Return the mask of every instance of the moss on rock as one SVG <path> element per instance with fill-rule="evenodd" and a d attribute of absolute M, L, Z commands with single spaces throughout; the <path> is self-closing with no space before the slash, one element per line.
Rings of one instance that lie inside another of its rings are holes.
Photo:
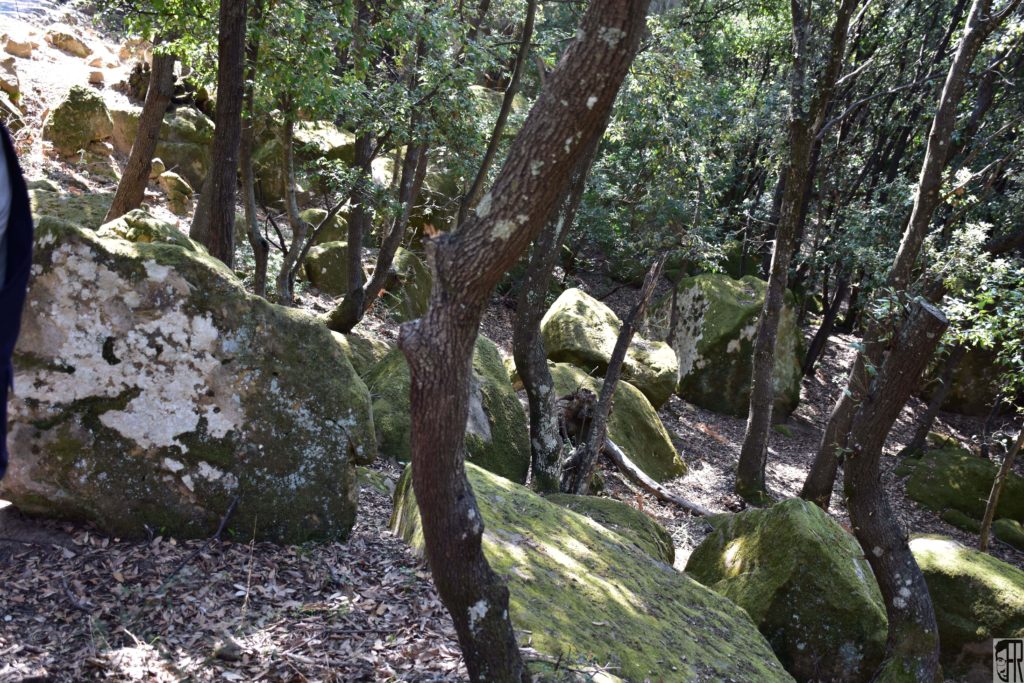
<path fill-rule="evenodd" d="M 23 328 L 16 354 L 18 397 L 11 405 L 10 444 L 17 456 L 2 486 L 3 496 L 35 514 L 90 520 L 109 533 L 125 537 L 144 537 L 147 528 L 178 536 L 209 537 L 236 495 L 241 500 L 230 524 L 250 537 L 281 542 L 346 538 L 356 515 L 355 462 L 370 462 L 376 453 L 369 393 L 342 350 L 319 322 L 302 312 L 273 305 L 246 293 L 236 278 L 205 253 L 166 243 L 138 243 L 106 238 L 63 221 L 49 219 L 38 226 L 34 269 Z"/>
<path fill-rule="evenodd" d="M 965 646 L 979 644 L 993 637 L 1024 637 L 1024 571 L 983 553 L 965 547 L 951 539 L 939 536 L 918 536 L 911 541 L 910 548 L 924 575 L 936 614 L 939 629 L 942 658 L 946 662 L 956 662 Z"/>
<path fill-rule="evenodd" d="M 413 252 L 401 247 L 395 253 L 388 278 L 380 298 L 384 306 L 391 310 L 393 318 L 401 322 L 417 319 L 425 313 L 428 307 L 432 283 L 432 275 L 425 263 Z"/>
<path fill-rule="evenodd" d="M 622 322 L 609 307 L 580 290 L 574 288 L 563 291 L 542 319 L 541 329 L 548 357 L 554 361 L 571 363 L 587 371 L 603 375 L 611 358 Z M 622 368 L 622 376 L 643 393 L 657 409 L 671 397 L 678 379 L 678 363 L 674 351 L 666 343 L 649 341 L 635 334 Z"/>
<path fill-rule="evenodd" d="M 347 242 L 338 241 L 324 243 L 311 248 L 308 253 L 304 265 L 304 270 L 306 277 L 312 285 L 322 292 L 334 296 L 344 295 L 348 290 L 348 270 L 347 255 L 348 247 Z"/>
<path fill-rule="evenodd" d="M 88 148 L 91 142 L 106 140 L 113 134 L 113 123 L 110 114 L 102 97 L 90 88 L 76 85 L 71 87 L 64 99 L 51 111 L 43 127 L 43 139 L 51 142 L 55 151 L 62 156 L 70 156 Z"/>
<path fill-rule="evenodd" d="M 1020 550 L 1024 550 L 1024 527 L 1018 521 L 1009 519 L 996 519 L 992 526 L 992 533 L 998 539 Z"/>
<path fill-rule="evenodd" d="M 644 513 L 618 500 L 594 496 L 584 496 L 558 493 L 546 495 L 545 499 L 591 519 L 623 537 L 626 541 L 634 544 L 650 556 L 671 566 L 675 558 L 675 550 L 671 535 L 660 524 Z"/>
<path fill-rule="evenodd" d="M 665 340 L 671 337 L 679 364 L 678 394 L 687 401 L 716 412 L 743 417 L 748 413 L 753 354 L 753 342 L 767 287 L 767 283 L 753 276 L 746 276 L 738 280 L 722 274 L 703 274 L 681 280 L 675 295 L 670 294 L 653 305 L 645 323 L 645 333 L 649 339 Z M 779 323 L 773 377 L 775 398 L 773 416 L 781 421 L 794 410 L 799 400 L 801 386 L 802 336 L 797 326 L 792 294 L 787 291 Z M 673 335 L 671 329 L 673 320 L 677 323 Z"/>
<path fill-rule="evenodd" d="M 92 192 L 76 195 L 39 189 L 29 191 L 31 210 L 34 222 L 38 223 L 44 217 L 51 217 L 92 230 L 98 229 L 103 222 L 113 200 L 113 193 L 101 192 Z"/>
<path fill-rule="evenodd" d="M 530 632 L 531 647 L 568 665 L 607 664 L 624 680 L 725 681 L 791 681 L 745 613 L 732 603 L 647 554 L 615 532 L 590 519 L 548 501 L 528 489 L 469 465 L 466 469 L 485 523 L 483 549 L 494 570 L 508 579 L 510 594 L 510 616 L 515 629 Z M 419 516 L 411 484 L 410 467 L 398 484 L 392 529 L 419 551 L 424 549 Z"/>
<path fill-rule="evenodd" d="M 342 213 L 338 213 L 330 219 L 316 235 L 313 244 L 315 246 L 337 241 L 347 241 L 347 219 Z M 300 218 L 308 224 L 310 232 L 329 216 L 327 210 L 316 208 L 309 208 L 300 212 Z"/>
<path fill-rule="evenodd" d="M 998 469 L 995 464 L 985 459 L 974 456 L 962 449 L 948 447 L 938 450 L 931 450 L 924 454 L 908 479 L 906 487 L 907 493 L 914 500 L 939 513 L 950 509 L 957 510 L 974 519 L 981 519 Z M 996 517 L 1024 521 L 1024 479 L 1011 472 L 999 501 Z"/>
<path fill-rule="evenodd" d="M 616 390 L 608 423 L 608 435 L 640 469 L 656 480 L 663 481 L 684 475 L 686 467 L 672 443 L 671 439 L 654 408 L 644 395 L 627 381 L 620 380 Z M 555 387 L 559 395 L 566 395 L 584 387 L 599 395 L 603 380 L 589 376 L 577 367 L 569 364 L 549 364 Z"/>
<path fill-rule="evenodd" d="M 100 226 L 97 231 L 98 237 L 123 239 L 135 243 L 159 243 L 175 245 L 192 252 L 206 251 L 203 246 L 192 240 L 175 226 L 152 216 L 142 209 L 135 209 L 120 217 Z"/>
<path fill-rule="evenodd" d="M 770 508 L 717 516 L 712 521 L 715 529 L 689 558 L 685 572 L 744 608 L 763 633 L 788 671 L 799 680 L 868 681 L 884 655 L 887 625 L 883 602 L 872 572 L 856 540 L 816 505 L 800 499 L 787 499 Z"/>
<path fill-rule="evenodd" d="M 370 331 L 363 327 L 358 326 L 347 334 L 332 332 L 332 335 L 337 343 L 341 346 L 350 360 L 359 377 L 366 378 L 377 364 L 383 360 L 396 346 L 394 342 L 387 341 L 376 336 Z"/>
<path fill-rule="evenodd" d="M 201 187 L 211 163 L 212 145 L 214 126 L 213 121 L 193 107 L 180 107 L 165 115 L 160 129 L 155 155 L 165 164 L 165 170 L 179 173 L 194 188 Z M 110 113 L 113 123 L 112 143 L 121 154 L 129 154 L 138 132 L 141 108 L 129 105 L 113 108 Z"/>
<path fill-rule="evenodd" d="M 516 482 L 525 482 L 529 467 L 530 455 L 528 425 L 525 413 L 509 381 L 496 345 L 482 335 L 475 341 L 469 412 L 465 439 L 468 461 Z M 410 375 L 404 354 L 397 347 L 388 353 L 367 376 L 366 381 L 372 395 L 374 420 L 382 455 L 404 462 L 411 458 Z"/>

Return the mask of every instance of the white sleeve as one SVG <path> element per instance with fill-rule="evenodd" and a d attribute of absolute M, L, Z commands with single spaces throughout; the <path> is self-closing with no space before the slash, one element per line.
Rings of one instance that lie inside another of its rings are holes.
<path fill-rule="evenodd" d="M 6 236 L 12 199 L 12 189 L 9 174 L 8 162 L 2 148 L 0 148 L 0 290 L 5 284 L 7 256 Z"/>

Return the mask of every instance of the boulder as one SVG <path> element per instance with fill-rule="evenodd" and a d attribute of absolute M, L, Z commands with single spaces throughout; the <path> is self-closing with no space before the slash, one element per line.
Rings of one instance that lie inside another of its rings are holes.
<path fill-rule="evenodd" d="M 308 251 L 304 265 L 304 270 L 306 277 L 312 285 L 324 293 L 334 296 L 343 296 L 348 290 L 348 272 L 347 255 L 348 247 L 347 242 L 341 241 L 325 242 L 312 248 Z"/>
<path fill-rule="evenodd" d="M 926 452 L 913 467 L 905 488 L 909 497 L 940 514 L 950 510 L 957 510 L 976 520 L 982 518 L 998 467 L 988 460 L 972 455 L 967 451 L 953 446 Z M 1024 478 L 1011 472 L 1005 484 L 996 512 L 996 517 L 1024 521 Z"/>
<path fill-rule="evenodd" d="M 412 251 L 399 247 L 394 256 L 380 299 L 383 305 L 391 311 L 392 317 L 401 322 L 417 319 L 425 313 L 428 307 L 432 283 L 432 275 L 426 264 Z"/>
<path fill-rule="evenodd" d="M 994 536 L 998 539 L 1019 550 L 1024 551 L 1024 527 L 1019 521 L 1008 519 L 998 519 L 993 522 L 991 530 Z"/>
<path fill-rule="evenodd" d="M 164 171 L 157 178 L 159 184 L 167 196 L 169 209 L 177 215 L 186 215 L 189 211 L 194 191 L 190 184 L 178 174 L 170 171 Z"/>
<path fill-rule="evenodd" d="M 98 237 L 122 239 L 137 244 L 166 244 L 178 246 L 185 250 L 205 254 L 207 250 L 192 240 L 174 225 L 156 218 L 141 209 L 135 209 L 120 217 L 102 225 L 97 231 Z"/>
<path fill-rule="evenodd" d="M 869 681 L 884 655 L 887 632 L 886 612 L 876 581 L 857 541 L 816 505 L 794 497 L 766 509 L 752 509 L 735 515 L 719 515 L 710 520 L 715 529 L 689 557 L 686 573 L 744 608 L 764 635 L 787 670 L 798 680 Z"/>
<path fill-rule="evenodd" d="M 22 59 L 29 59 L 38 44 L 26 36 L 15 36 L 7 35 L 4 39 L 0 40 L 4 45 L 4 51 L 9 54 Z"/>
<path fill-rule="evenodd" d="M 512 481 L 525 482 L 529 468 L 530 450 L 527 418 L 505 372 L 498 349 L 492 341 L 480 335 L 475 342 L 469 413 L 466 428 L 467 460 Z M 411 458 L 410 373 L 403 353 L 396 348 L 389 352 L 366 377 L 366 383 L 373 397 L 373 414 L 381 455 L 403 462 Z"/>
<path fill-rule="evenodd" d="M 336 241 L 347 241 L 347 218 L 340 212 L 331 218 L 316 236 L 313 242 L 314 246 Z M 300 218 L 309 224 L 311 231 L 329 215 L 327 210 L 316 208 L 309 208 L 300 212 Z"/>
<path fill-rule="evenodd" d="M 166 166 L 160 158 L 154 158 L 151 162 L 150 174 L 149 175 L 150 180 L 156 179 L 166 171 Z"/>
<path fill-rule="evenodd" d="M 347 538 L 356 514 L 355 464 L 371 462 L 376 453 L 369 392 L 328 330 L 307 314 L 274 305 L 247 293 L 230 271 L 201 247 L 107 239 L 66 222 L 47 218 L 37 225 L 35 260 L 23 328 L 15 356 L 17 395 L 10 407 L 11 466 L 0 493 L 27 513 L 91 521 L 109 535 L 143 538 L 148 531 L 188 537 L 209 537 L 237 496 L 239 502 L 230 524 L 246 537 L 285 543 Z"/>
<path fill-rule="evenodd" d="M 355 136 L 328 121 L 303 121 L 296 123 L 293 135 L 297 185 L 300 193 L 318 181 L 312 165 L 319 160 L 337 161 L 353 165 L 355 157 Z M 286 182 L 282 146 L 277 125 L 269 125 L 263 130 L 253 158 L 257 179 L 257 183 L 264 201 L 271 202 L 281 201 L 285 198 Z"/>
<path fill-rule="evenodd" d="M 164 115 L 155 153 L 163 162 L 166 170 L 178 173 L 194 188 L 201 187 L 211 163 L 211 151 L 214 128 L 213 121 L 193 107 L 181 107 Z M 115 148 L 120 154 L 128 155 L 137 135 L 141 107 L 127 105 L 111 109 L 113 124 L 112 140 Z"/>
<path fill-rule="evenodd" d="M 374 367 L 386 357 L 397 345 L 393 342 L 384 340 L 362 326 L 358 326 L 348 333 L 331 332 L 335 340 L 343 349 L 345 353 L 350 359 L 358 375 L 363 378 L 367 377 Z"/>
<path fill-rule="evenodd" d="M 966 352 L 954 370 L 949 392 L 942 405 L 943 410 L 966 415 L 985 416 L 991 412 L 1003 386 L 1001 379 L 1002 372 L 997 363 L 997 350 L 973 347 Z M 937 376 L 942 370 L 941 364 L 937 364 L 928 374 L 928 382 L 923 386 L 922 397 L 929 400 L 939 384 Z"/>
<path fill-rule="evenodd" d="M 43 217 L 47 216 L 76 224 L 88 229 L 95 230 L 102 224 L 113 200 L 113 193 L 105 192 L 91 192 L 77 195 L 61 192 L 54 192 L 47 189 L 31 189 L 29 194 L 33 219 L 37 222 Z"/>
<path fill-rule="evenodd" d="M 606 665 L 622 681 L 790 681 L 788 676 L 742 609 L 664 563 L 654 559 L 614 530 L 547 500 L 532 491 L 468 464 L 467 473 L 484 521 L 483 548 L 491 567 L 508 581 L 510 596 L 510 618 L 516 631 L 529 633 L 529 644 L 544 655 L 575 669 Z M 392 529 L 419 552 L 423 552 L 422 528 L 411 481 L 411 468 L 407 468 L 396 490 Z M 565 680 L 536 665 L 531 672 L 545 680 Z"/>
<path fill-rule="evenodd" d="M 670 437 L 653 406 L 642 393 L 628 382 L 620 380 L 617 386 L 608 423 L 608 435 L 638 467 L 658 482 L 685 475 L 686 467 L 673 445 Z M 599 396 L 603 380 L 588 375 L 577 367 L 567 364 L 549 364 L 555 387 L 559 395 L 567 395 L 581 388 L 587 389 Z"/>
<path fill-rule="evenodd" d="M 48 28 L 45 37 L 46 42 L 56 49 L 76 57 L 85 58 L 93 53 L 92 48 L 85 43 L 74 28 L 66 24 L 54 24 Z"/>
<path fill-rule="evenodd" d="M 94 69 L 89 71 L 88 82 L 93 85 L 102 85 L 105 80 L 105 76 L 104 71 L 98 69 Z"/>
<path fill-rule="evenodd" d="M 603 375 L 611 358 L 622 322 L 610 308 L 581 290 L 574 288 L 563 291 L 541 320 L 541 329 L 548 357 L 557 362 L 567 362 L 599 375 Z M 662 342 L 651 342 L 635 334 L 622 367 L 622 377 L 646 395 L 655 408 L 660 408 L 672 394 L 678 380 L 678 362 L 673 348 Z"/>
<path fill-rule="evenodd" d="M 43 139 L 52 143 L 54 150 L 62 156 L 71 156 L 88 147 L 91 142 L 105 140 L 111 137 L 114 129 L 112 119 L 103 98 L 88 88 L 76 85 L 71 87 L 64 99 L 52 110 L 43 127 Z"/>
<path fill-rule="evenodd" d="M 726 275 L 708 273 L 681 280 L 675 295 L 670 294 L 652 306 L 644 325 L 645 334 L 649 339 L 664 340 L 671 338 L 679 363 L 679 380 L 676 393 L 688 402 L 716 412 L 742 417 L 748 413 L 753 356 L 753 342 L 767 287 L 766 282 L 750 275 L 737 280 Z M 802 336 L 797 325 L 792 295 L 787 291 L 779 323 L 773 377 L 775 396 L 773 417 L 780 422 L 794 410 L 799 400 L 801 384 Z M 673 335 L 671 330 L 674 320 L 677 325 Z"/>
<path fill-rule="evenodd" d="M 653 558 L 672 566 L 675 558 L 675 548 L 671 535 L 657 522 L 641 511 L 623 502 L 609 498 L 585 495 L 576 495 L 558 493 L 546 495 L 545 499 L 591 519 L 619 535 L 626 541 L 635 545 Z"/>
<path fill-rule="evenodd" d="M 940 536 L 920 536 L 911 540 L 910 547 L 916 560 L 924 575 L 935 611 L 939 629 L 941 654 L 944 662 L 952 663 L 979 646 L 991 652 L 984 644 L 990 638 L 1024 638 L 1024 571 L 984 553 L 969 549 L 950 539 Z"/>
<path fill-rule="evenodd" d="M 14 57 L 0 59 L 0 90 L 8 94 L 12 102 L 17 103 L 20 97 L 20 83 Z"/>

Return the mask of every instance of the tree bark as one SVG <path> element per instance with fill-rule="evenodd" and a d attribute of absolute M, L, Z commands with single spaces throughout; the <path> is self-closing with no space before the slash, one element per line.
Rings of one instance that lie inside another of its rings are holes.
<path fill-rule="evenodd" d="M 149 180 L 151 164 L 157 145 L 164 115 L 173 97 L 175 55 L 153 53 L 150 78 L 145 100 L 140 117 L 137 135 L 133 143 L 131 152 L 111 205 L 103 222 L 109 222 L 140 206 Z"/>
<path fill-rule="evenodd" d="M 253 156 L 255 148 L 254 119 L 254 98 L 253 85 L 259 48 L 259 29 L 247 32 L 246 51 L 247 71 L 244 100 L 245 113 L 240 141 L 240 170 L 242 185 L 242 195 L 247 236 L 254 255 L 253 291 L 258 296 L 267 297 L 267 279 L 270 244 L 259 232 L 258 225 Z M 258 27 L 262 21 L 263 0 L 254 0 L 252 6 L 252 19 Z"/>
<path fill-rule="evenodd" d="M 816 364 L 827 344 L 828 339 L 834 328 L 842 304 L 850 290 L 849 277 L 844 274 L 837 277 L 836 290 L 824 313 L 822 321 L 807 351 L 802 367 L 802 377 L 812 376 Z"/>
<path fill-rule="evenodd" d="M 206 179 L 190 229 L 190 236 L 206 246 L 211 254 L 225 263 L 229 268 L 233 267 L 234 247 L 235 200 L 241 133 L 246 41 L 246 0 L 221 0 L 219 14 L 217 99 L 214 136 L 212 150 L 213 165 Z"/>
<path fill-rule="evenodd" d="M 982 521 L 979 538 L 979 549 L 983 552 L 987 552 L 991 527 L 1002 491 L 1009 474 L 1012 469 L 1015 459 L 1024 444 L 1024 430 L 1021 430 L 1010 451 L 1004 459 L 993 485 Z"/>
<path fill-rule="evenodd" d="M 805 14 L 800 0 L 792 0 L 794 58 L 789 129 L 789 156 L 767 290 L 755 339 L 747 426 L 737 468 L 735 492 L 754 504 L 766 503 L 765 470 L 774 399 L 773 373 L 778 326 L 788 278 L 788 271 L 811 180 L 811 160 L 818 131 L 823 124 L 845 57 L 849 23 L 858 0 L 843 0 L 837 12 L 823 72 L 818 80 L 818 89 L 807 106 L 803 101 L 807 68 L 806 46 L 809 40 L 810 20 Z"/>
<path fill-rule="evenodd" d="M 488 565 L 481 548 L 483 523 L 464 471 L 464 442 L 473 347 L 479 323 L 494 286 L 541 229 L 567 186 L 580 157 L 594 141 L 635 55 L 644 28 L 647 0 L 596 0 L 589 5 L 574 40 L 551 75 L 512 146 L 491 190 L 482 198 L 474 215 L 455 231 L 427 241 L 427 257 L 434 275 L 429 308 L 422 318 L 402 325 L 399 343 L 409 362 L 411 385 L 411 440 L 413 485 L 420 508 L 426 553 L 439 594 L 451 614 L 471 680 L 507 682 L 525 680 L 525 672 L 508 615 L 508 589 Z"/>
<path fill-rule="evenodd" d="M 673 504 L 687 511 L 696 516 L 709 516 L 714 513 L 698 504 L 676 495 L 650 477 L 641 469 L 610 439 L 606 438 L 602 452 L 606 454 L 625 476 L 661 501 Z"/>
<path fill-rule="evenodd" d="M 940 311 L 925 301 L 918 300 L 911 304 L 911 310 L 871 388 L 860 405 L 850 431 L 850 454 L 846 462 L 844 486 L 853 530 L 873 570 L 885 603 L 888 619 L 888 636 L 885 656 L 873 681 L 908 680 L 931 683 L 939 672 L 939 640 L 934 611 L 923 575 L 910 550 L 907 539 L 890 506 L 881 481 L 880 460 L 885 440 L 905 403 L 918 384 L 919 379 L 949 322 Z"/>
<path fill-rule="evenodd" d="M 953 379 L 953 374 L 966 353 L 966 347 L 961 344 L 957 344 L 950 351 L 942 367 L 937 386 L 925 410 L 917 420 L 914 435 L 901 454 L 902 456 L 918 454 L 925 449 L 927 439 L 935 420 L 951 388 Z"/>
<path fill-rule="evenodd" d="M 308 229 L 306 222 L 300 217 L 296 195 L 296 182 L 294 162 L 294 114 L 286 107 L 281 133 L 283 163 L 285 167 L 285 204 L 287 216 L 292 232 L 292 241 L 285 254 L 277 280 L 277 300 L 282 305 L 291 305 L 294 300 L 294 282 L 297 267 L 301 264 L 300 258 Z"/>

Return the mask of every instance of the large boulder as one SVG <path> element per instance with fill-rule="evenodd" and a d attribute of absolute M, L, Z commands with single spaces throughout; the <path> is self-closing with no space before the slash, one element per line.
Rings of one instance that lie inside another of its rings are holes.
<path fill-rule="evenodd" d="M 352 164 L 355 158 L 355 136 L 328 121 L 303 121 L 295 124 L 293 135 L 294 146 L 293 150 L 298 191 L 303 193 L 318 181 L 313 165 L 319 160 L 334 161 Z M 286 190 L 286 174 L 283 161 L 284 157 L 278 125 L 269 125 L 261 132 L 259 144 L 253 158 L 257 179 L 257 185 L 265 202 L 276 202 L 284 199 Z"/>
<path fill-rule="evenodd" d="M 391 312 L 392 317 L 401 322 L 417 319 L 425 314 L 428 307 L 432 283 L 432 275 L 426 264 L 412 251 L 399 247 L 395 254 L 384 289 L 380 297 L 381 301 Z"/>
<path fill-rule="evenodd" d="M 330 219 L 314 237 L 313 245 L 320 245 L 328 242 L 341 241 L 347 241 L 347 219 L 344 214 L 340 212 Z M 308 224 L 311 231 L 327 218 L 328 211 L 317 208 L 309 208 L 300 212 L 300 218 Z"/>
<path fill-rule="evenodd" d="M 940 514 L 950 510 L 956 510 L 976 520 L 982 518 L 998 467 L 990 461 L 973 455 L 968 451 L 952 446 L 939 449 L 929 450 L 917 461 L 909 459 L 904 462 L 912 468 L 905 488 L 909 497 Z M 996 517 L 1024 522 L 1024 478 L 1011 472 L 1004 486 L 996 512 Z"/>
<path fill-rule="evenodd" d="M 346 241 L 334 241 L 321 244 L 310 248 L 307 254 L 304 265 L 304 272 L 306 277 L 312 285 L 324 293 L 335 296 L 340 296 L 348 292 L 348 265 L 347 258 L 348 246 Z"/>
<path fill-rule="evenodd" d="M 516 630 L 529 632 L 531 647 L 569 667 L 606 666 L 620 679 L 601 679 L 636 681 L 791 681 L 742 609 L 640 549 L 622 535 L 586 517 L 548 501 L 528 489 L 469 465 L 466 470 L 484 521 L 483 548 L 492 567 L 509 582 L 510 616 Z M 392 529 L 421 553 L 424 541 L 411 480 L 409 467 L 397 487 Z M 545 671 L 538 666 L 534 672 L 549 681 Z"/>
<path fill-rule="evenodd" d="M 0 495 L 29 513 L 91 521 L 111 535 L 143 537 L 148 529 L 181 536 L 209 537 L 236 497 L 239 502 L 230 523 L 249 537 L 288 543 L 347 537 L 356 513 L 355 463 L 367 463 L 377 454 L 369 392 L 328 330 L 311 317 L 247 294 L 232 272 L 201 248 L 103 238 L 67 222 L 46 218 L 37 227 L 35 262 L 22 333 L 15 356 L 17 394 L 10 408 L 11 469 L 0 487 Z"/>
<path fill-rule="evenodd" d="M 673 445 L 670 437 L 653 406 L 639 390 L 628 382 L 620 380 L 616 388 L 611 412 L 608 422 L 608 435 L 640 469 L 657 481 L 663 481 L 684 475 L 686 467 Z M 571 364 L 548 364 L 556 390 L 561 397 L 584 388 L 599 396 L 603 380 L 591 376 Z"/>
<path fill-rule="evenodd" d="M 212 144 L 214 128 L 213 121 L 193 107 L 182 107 L 165 114 L 159 135 L 155 155 L 161 159 L 167 169 L 182 176 L 194 188 L 201 187 L 211 163 Z M 112 141 L 116 150 L 125 155 L 129 154 L 138 132 L 141 107 L 126 105 L 112 109 L 110 113 L 113 123 Z"/>
<path fill-rule="evenodd" d="M 363 326 L 358 326 L 348 333 L 331 332 L 335 340 L 341 346 L 351 362 L 358 375 L 363 378 L 367 377 L 374 367 L 396 347 L 395 343 L 381 338 Z"/>
<path fill-rule="evenodd" d="M 45 35 L 46 42 L 56 49 L 73 56 L 84 58 L 92 54 L 93 50 L 81 37 L 75 28 L 66 24 L 59 23 L 49 26 Z"/>
<path fill-rule="evenodd" d="M 952 376 L 950 389 L 942 405 L 943 410 L 967 415 L 982 416 L 989 414 L 998 398 L 1004 383 L 1000 381 L 1003 372 L 997 363 L 997 351 L 973 346 L 966 352 L 954 369 Z M 923 388 L 922 394 L 925 399 L 930 399 L 939 384 L 937 376 L 941 369 L 940 363 L 928 374 L 928 381 Z"/>
<path fill-rule="evenodd" d="M 567 362 L 603 376 L 611 358 L 622 323 L 616 314 L 606 305 L 579 289 L 574 288 L 563 291 L 541 321 L 541 329 L 548 357 L 557 362 Z M 662 342 L 651 342 L 635 334 L 622 367 L 622 377 L 646 395 L 656 409 L 661 407 L 673 393 L 678 379 L 678 362 L 673 348 Z"/>
<path fill-rule="evenodd" d="M 663 340 L 671 338 L 679 363 L 678 394 L 687 401 L 716 412 L 742 417 L 747 415 L 753 359 L 753 342 L 767 287 L 765 282 L 753 276 L 746 276 L 738 280 L 722 274 L 702 274 L 681 280 L 675 295 L 670 294 L 651 307 L 645 326 L 645 332 L 649 339 Z M 780 420 L 791 413 L 798 403 L 801 385 L 802 338 L 797 324 L 792 295 L 787 291 L 779 322 L 773 377 L 775 398 L 773 415 Z"/>
<path fill-rule="evenodd" d="M 529 430 L 526 415 L 509 381 L 498 350 L 492 341 L 480 335 L 475 342 L 469 413 L 467 420 L 465 438 L 468 461 L 513 481 L 525 482 L 530 463 Z M 410 375 L 405 357 L 400 349 L 395 348 L 386 355 L 365 378 L 373 398 L 373 413 L 382 455 L 404 462 L 411 458 Z"/>
<path fill-rule="evenodd" d="M 1024 638 L 1024 571 L 986 554 L 965 547 L 951 539 L 938 536 L 919 536 L 911 541 L 910 548 L 924 575 L 935 611 L 939 629 L 941 653 L 944 661 L 953 663 L 972 650 L 982 649 L 987 653 L 991 651 L 983 645 L 990 638 Z"/>
<path fill-rule="evenodd" d="M 144 243 L 154 243 L 175 245 L 189 251 L 205 253 L 205 249 L 200 245 L 192 240 L 175 226 L 152 216 L 142 209 L 135 209 L 118 218 L 100 226 L 97 232 L 98 236 L 106 238 L 116 238 L 139 244 Z"/>
<path fill-rule="evenodd" d="M 75 85 L 70 88 L 66 96 L 49 114 L 43 128 L 43 139 L 51 142 L 55 151 L 62 156 L 72 156 L 90 147 L 90 143 L 106 140 L 112 136 L 114 128 L 110 113 L 102 97 L 89 88 Z"/>
<path fill-rule="evenodd" d="M 669 565 L 674 565 L 675 549 L 672 537 L 664 527 L 643 512 L 620 501 L 608 498 L 586 495 L 577 495 L 557 493 L 544 496 L 547 500 L 591 519 L 623 537 L 627 542 L 632 543 L 652 557 Z"/>
<path fill-rule="evenodd" d="M 32 219 L 37 222 L 46 216 L 76 224 L 88 229 L 97 229 L 102 225 L 113 200 L 113 192 L 91 192 L 79 194 L 72 194 L 41 187 L 29 190 Z"/>
<path fill-rule="evenodd" d="M 690 556 L 685 572 L 744 608 L 768 640 L 783 665 L 798 680 L 868 681 L 883 658 L 887 632 L 886 615 L 878 585 L 857 541 L 816 505 L 800 499 L 787 499 L 768 509 L 754 509 L 733 515 L 721 515 L 711 519 L 715 529 Z"/>

